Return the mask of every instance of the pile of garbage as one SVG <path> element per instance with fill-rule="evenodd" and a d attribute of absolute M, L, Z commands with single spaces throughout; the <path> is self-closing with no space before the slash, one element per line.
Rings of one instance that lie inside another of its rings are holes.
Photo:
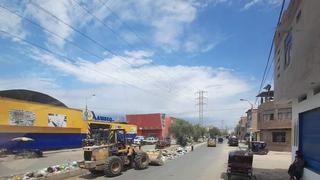
<path fill-rule="evenodd" d="M 153 165 L 163 165 L 165 161 L 170 160 L 172 160 L 177 158 L 191 151 L 191 146 L 188 146 L 184 147 L 176 147 L 167 149 L 163 149 L 159 150 L 159 149 L 147 151 L 148 156 L 149 154 L 150 164 Z"/>
<path fill-rule="evenodd" d="M 34 179 L 38 179 L 48 177 L 54 175 L 65 173 L 79 168 L 77 162 L 75 161 L 67 163 L 60 165 L 56 165 L 52 166 L 39 170 L 34 171 L 32 172 L 28 172 L 22 175 L 16 175 L 8 179 L 15 180 L 21 180 Z"/>
<path fill-rule="evenodd" d="M 177 158 L 191 151 L 191 146 L 187 146 L 185 147 L 177 147 L 172 149 L 168 149 L 167 151 L 167 149 L 163 150 L 162 154 L 163 156 L 164 161 L 168 160 L 172 160 Z"/>

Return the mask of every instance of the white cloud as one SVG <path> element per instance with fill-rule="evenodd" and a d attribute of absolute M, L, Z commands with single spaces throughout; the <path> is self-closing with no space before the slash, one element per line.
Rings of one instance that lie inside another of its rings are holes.
<path fill-rule="evenodd" d="M 197 34 L 190 35 L 189 37 L 185 38 L 186 40 L 183 45 L 184 51 L 190 53 L 197 53 L 201 52 L 204 53 L 209 51 L 213 49 L 218 45 L 232 36 L 228 36 L 220 33 L 215 33 L 209 38 L 204 38 L 204 37 Z"/>
<path fill-rule="evenodd" d="M 218 109 L 233 108 L 234 116 L 230 116 L 221 112 L 212 112 L 206 114 L 212 118 L 210 119 L 223 118 L 233 123 L 236 114 L 242 112 L 236 102 L 250 91 L 249 85 L 246 79 L 239 77 L 233 71 L 221 68 L 214 68 L 203 66 L 187 66 L 179 65 L 175 66 L 157 65 L 152 64 L 152 52 L 144 51 L 138 51 L 126 52 L 121 57 L 117 56 L 112 56 L 96 62 L 81 60 L 71 62 L 54 57 L 50 55 L 34 51 L 33 56 L 42 63 L 54 68 L 61 74 L 66 74 L 77 79 L 85 84 L 94 86 L 96 88 L 61 90 L 64 88 L 55 89 L 49 92 L 60 98 L 69 105 L 76 107 L 83 107 L 84 100 L 75 100 L 74 96 L 84 97 L 87 92 L 94 92 L 99 98 L 91 101 L 91 107 L 94 109 L 100 109 L 104 107 L 106 112 L 111 113 L 139 113 L 162 112 L 172 114 L 176 114 L 180 117 L 195 117 L 196 113 L 191 114 L 185 113 L 179 116 L 179 112 L 195 112 L 195 92 L 200 89 L 208 90 L 209 108 Z M 68 91 L 67 94 L 74 93 L 70 98 L 64 94 Z M 130 64 L 123 62 L 122 58 L 131 63 Z"/>
<path fill-rule="evenodd" d="M 78 0 L 51 0 L 47 1 L 37 0 L 33 0 L 32 3 L 26 4 L 25 13 L 29 16 L 33 18 L 38 22 L 44 27 L 57 34 L 63 38 L 58 38 L 47 32 L 49 42 L 54 45 L 62 49 L 64 47 L 65 41 L 63 40 L 73 37 L 71 36 L 78 33 L 68 26 L 70 25 L 79 31 L 84 31 L 80 28 L 95 28 L 102 25 L 99 22 L 95 20 L 93 16 L 87 13 L 86 9 L 100 19 L 104 19 L 110 15 L 110 11 L 105 6 L 101 6 L 101 1 L 90 1 L 90 3 L 83 3 Z M 96 26 L 95 27 L 87 26 L 90 22 L 94 22 Z M 42 8 L 45 10 L 43 12 Z M 49 14 L 55 15 L 53 16 Z"/>
<path fill-rule="evenodd" d="M 92 16 L 85 11 L 83 7 L 92 13 L 106 24 L 114 31 L 120 33 L 116 35 L 108 30 L 103 29 L 112 36 L 120 36 L 130 43 L 134 44 L 141 43 L 140 36 L 145 41 L 168 52 L 183 50 L 188 42 L 185 42 L 185 38 L 188 33 L 186 30 L 196 18 L 199 10 L 204 8 L 211 4 L 215 5 L 226 2 L 226 0 L 208 0 L 204 1 L 194 0 L 189 1 L 177 0 L 170 1 L 166 0 L 156 1 L 151 0 L 129 1 L 104 2 L 99 0 L 93 1 L 69 0 L 52 0 L 48 1 L 34 0 L 29 3 L 21 4 L 13 9 L 23 12 L 23 14 L 34 20 L 42 26 L 63 38 L 58 38 L 50 33 L 45 31 L 48 41 L 47 45 L 63 49 L 65 44 L 65 39 L 72 38 L 78 36 L 86 39 L 66 25 L 63 22 L 72 26 L 86 34 L 96 33 L 103 25 Z M 131 24 L 138 27 L 143 27 L 141 32 L 139 28 L 139 38 L 133 33 L 123 24 L 112 15 L 110 9 L 118 15 L 123 22 Z M 15 29 L 21 31 L 22 26 L 18 24 L 21 21 L 17 16 L 15 21 L 10 22 Z M 204 44 L 197 44 L 199 52 L 201 52 L 202 47 L 213 43 L 209 43 Z M 48 12 L 52 14 L 63 21 L 59 21 L 46 12 Z M 4 17 L 14 17 L 6 14 Z M 27 32 L 28 28 L 23 30 Z M 45 9 L 44 12 L 41 8 Z M 206 39 L 206 37 L 201 38 Z"/>
<path fill-rule="evenodd" d="M 26 32 L 24 31 L 21 19 L 17 16 L 1 8 L 0 9 L 0 30 L 4 31 L 19 37 L 23 38 L 26 36 Z M 18 39 L 12 38 L 12 40 L 19 41 Z M 6 36 L 4 33 L 1 33 L 1 35 Z"/>
<path fill-rule="evenodd" d="M 281 4 L 282 0 L 247 0 L 247 1 L 243 7 L 242 10 L 247 10 L 254 6 L 259 5 L 270 5 L 277 6 Z"/>
<path fill-rule="evenodd" d="M 123 1 L 116 3 L 115 2 L 111 9 L 116 9 L 116 11 L 119 15 L 123 21 L 128 21 L 141 24 L 150 27 L 153 34 L 153 39 L 156 44 L 164 49 L 168 51 L 179 50 L 181 42 L 180 41 L 181 36 L 184 32 L 185 26 L 189 24 L 195 20 L 197 12 L 197 7 L 193 2 L 177 0 L 173 1 L 161 1 L 143 0 L 141 1 Z"/>
<path fill-rule="evenodd" d="M 50 42 L 61 48 L 64 46 L 64 39 L 69 38 L 73 33 L 71 29 L 63 23 L 57 20 L 52 16 L 38 8 L 36 5 L 38 5 L 64 22 L 71 25 L 82 18 L 76 20 L 77 14 L 74 7 L 72 6 L 71 1 L 67 0 L 67 1 L 63 0 L 49 1 L 34 0 L 32 3 L 28 3 L 26 7 L 25 13 L 35 19 L 44 27 L 57 34 L 63 38 L 57 38 L 48 32 L 49 43 Z"/>

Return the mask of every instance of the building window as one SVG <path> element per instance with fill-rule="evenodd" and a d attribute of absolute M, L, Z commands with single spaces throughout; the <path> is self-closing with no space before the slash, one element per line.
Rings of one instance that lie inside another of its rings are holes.
<path fill-rule="evenodd" d="M 274 114 L 270 114 L 270 116 L 269 120 L 274 120 Z"/>
<path fill-rule="evenodd" d="M 279 109 L 278 116 L 278 120 L 291 120 L 292 116 L 292 114 L 291 109 Z"/>
<path fill-rule="evenodd" d="M 274 120 L 274 114 L 272 113 L 268 113 L 270 114 L 264 114 L 263 117 L 264 122 L 265 121 Z"/>
<path fill-rule="evenodd" d="M 284 51 L 285 49 L 285 54 L 284 69 L 286 69 L 289 65 L 291 61 L 292 55 L 292 50 L 291 52 L 292 46 L 292 33 L 290 32 L 289 31 L 285 39 L 285 46 Z"/>
<path fill-rule="evenodd" d="M 286 132 L 272 132 L 272 141 L 275 142 L 286 142 Z"/>

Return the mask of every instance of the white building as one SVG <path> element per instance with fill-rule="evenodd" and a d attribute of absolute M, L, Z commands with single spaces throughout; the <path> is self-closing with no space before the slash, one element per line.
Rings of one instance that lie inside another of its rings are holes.
<path fill-rule="evenodd" d="M 292 149 L 293 159 L 296 150 L 301 150 L 307 163 L 304 173 L 303 179 L 320 179 L 320 0 L 291 0 L 289 5 L 283 16 L 275 34 L 275 71 L 274 75 L 275 85 L 275 103 L 283 103 L 292 102 Z"/>

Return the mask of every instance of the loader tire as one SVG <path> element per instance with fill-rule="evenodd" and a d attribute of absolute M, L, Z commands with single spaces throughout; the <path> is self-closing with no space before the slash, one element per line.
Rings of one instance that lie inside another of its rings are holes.
<path fill-rule="evenodd" d="M 121 158 L 116 156 L 112 156 L 108 158 L 106 162 L 106 165 L 104 170 L 104 174 L 108 177 L 112 177 L 120 175 L 122 171 L 123 167 L 123 163 Z"/>
<path fill-rule="evenodd" d="M 143 152 L 138 152 L 135 156 L 134 161 L 136 170 L 137 169 L 144 169 L 148 167 L 149 163 L 149 155 L 148 157 L 147 153 Z"/>

